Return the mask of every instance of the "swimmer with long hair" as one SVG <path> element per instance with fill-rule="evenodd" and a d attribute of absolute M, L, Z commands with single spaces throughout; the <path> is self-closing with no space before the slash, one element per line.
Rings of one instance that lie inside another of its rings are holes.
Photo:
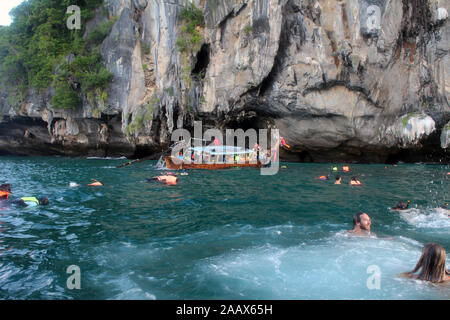
<path fill-rule="evenodd" d="M 401 276 L 418 280 L 428 281 L 434 283 L 450 283 L 450 272 L 446 268 L 446 254 L 445 250 L 441 245 L 432 243 L 428 243 L 423 247 L 422 254 L 418 262 L 413 270 L 408 272 L 402 273 Z"/>

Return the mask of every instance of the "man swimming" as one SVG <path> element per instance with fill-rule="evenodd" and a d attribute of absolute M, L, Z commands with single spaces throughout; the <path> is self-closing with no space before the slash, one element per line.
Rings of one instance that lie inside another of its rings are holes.
<path fill-rule="evenodd" d="M 409 199 L 407 203 L 402 201 L 398 202 L 396 206 L 391 208 L 391 210 L 399 210 L 397 211 L 403 210 L 407 210 L 409 206 L 410 200 L 409 202 Z"/>
<path fill-rule="evenodd" d="M 334 184 L 336 185 L 340 185 L 342 181 L 342 177 L 338 175 L 337 177 L 336 175 L 336 180 Z"/>
<path fill-rule="evenodd" d="M 376 236 L 375 234 L 370 231 L 371 227 L 371 220 L 368 214 L 363 212 L 359 212 L 354 215 L 353 220 L 353 229 L 347 232 L 357 235 L 370 236 Z"/>
<path fill-rule="evenodd" d="M 148 181 L 158 181 L 163 182 L 168 185 L 176 185 L 178 180 L 178 178 L 174 175 L 165 175 L 161 176 L 153 177 L 152 179 L 148 179 Z"/>

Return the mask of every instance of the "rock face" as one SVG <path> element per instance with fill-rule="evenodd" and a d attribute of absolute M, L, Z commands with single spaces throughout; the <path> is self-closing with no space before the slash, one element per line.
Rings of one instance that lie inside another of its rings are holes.
<path fill-rule="evenodd" d="M 143 156 L 157 152 L 169 146 L 171 132 L 178 127 L 192 128 L 193 120 L 202 120 L 205 125 L 220 128 L 278 128 L 292 148 L 281 153 L 281 157 L 293 161 L 353 161 L 369 162 L 412 161 L 448 161 L 450 106 L 450 24 L 448 16 L 450 0 L 203 0 L 195 3 L 204 13 L 205 26 L 199 29 L 203 38 L 200 51 L 189 54 L 180 52 L 176 40 L 182 36 L 180 13 L 184 1 L 138 0 L 108 0 L 107 5 L 110 17 L 119 17 L 111 32 L 101 45 L 101 53 L 106 66 L 114 75 L 105 105 L 100 114 L 93 113 L 87 101 L 81 110 L 72 113 L 53 110 L 50 105 L 51 89 L 44 95 L 29 94 L 29 103 L 20 107 L 7 105 L 4 92 L 0 96 L 0 111 L 3 117 L 0 127 L 0 153 L 120 156 Z M 103 19 L 97 17 L 87 25 L 87 34 Z M 186 80 L 186 69 L 191 78 Z"/>

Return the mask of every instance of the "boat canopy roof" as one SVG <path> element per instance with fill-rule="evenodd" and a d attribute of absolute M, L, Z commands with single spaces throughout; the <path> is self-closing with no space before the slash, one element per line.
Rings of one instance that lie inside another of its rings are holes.
<path fill-rule="evenodd" d="M 190 150 L 194 152 L 206 152 L 211 154 L 212 155 L 227 155 L 244 154 L 248 154 L 253 153 L 253 150 L 244 149 L 240 147 L 230 146 L 205 146 L 203 147 L 191 147 Z"/>

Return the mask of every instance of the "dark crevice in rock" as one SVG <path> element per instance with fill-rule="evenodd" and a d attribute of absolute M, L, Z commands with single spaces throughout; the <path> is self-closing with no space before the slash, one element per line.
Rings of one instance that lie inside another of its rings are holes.
<path fill-rule="evenodd" d="M 230 18 L 234 17 L 234 13 L 232 10 L 219 24 L 218 26 L 220 30 L 220 41 L 221 49 L 225 48 L 224 47 L 225 31 L 227 22 Z"/>
<path fill-rule="evenodd" d="M 203 44 L 195 59 L 195 65 L 191 73 L 192 76 L 196 78 L 204 79 L 210 60 L 210 45 L 205 43 L 206 44 Z"/>
<path fill-rule="evenodd" d="M 244 3 L 236 12 L 234 15 L 234 16 L 238 16 L 247 6 L 247 3 Z"/>

